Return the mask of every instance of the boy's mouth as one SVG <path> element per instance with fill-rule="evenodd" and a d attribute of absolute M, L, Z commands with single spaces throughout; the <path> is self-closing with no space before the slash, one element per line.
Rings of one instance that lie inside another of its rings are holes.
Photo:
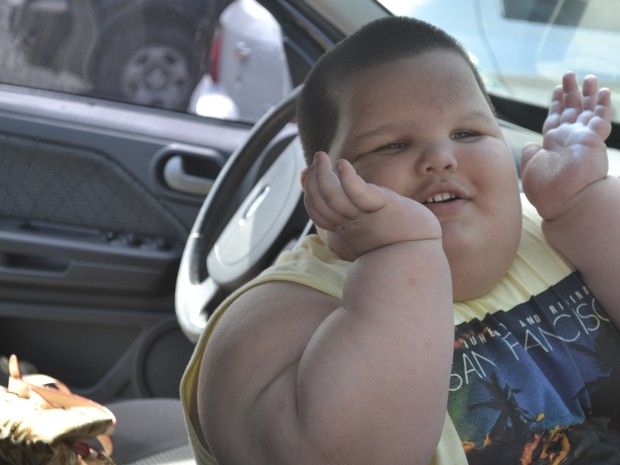
<path fill-rule="evenodd" d="M 452 201 L 458 199 L 457 195 L 443 192 L 445 193 L 438 193 L 433 195 L 426 199 L 423 203 L 426 204 L 431 204 L 444 203 Z"/>

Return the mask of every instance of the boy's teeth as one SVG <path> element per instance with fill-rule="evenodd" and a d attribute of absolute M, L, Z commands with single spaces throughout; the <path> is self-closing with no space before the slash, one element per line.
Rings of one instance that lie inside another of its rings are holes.
<path fill-rule="evenodd" d="M 426 203 L 436 203 L 454 199 L 456 196 L 446 193 L 440 193 L 432 196 L 428 198 L 425 202 Z"/>

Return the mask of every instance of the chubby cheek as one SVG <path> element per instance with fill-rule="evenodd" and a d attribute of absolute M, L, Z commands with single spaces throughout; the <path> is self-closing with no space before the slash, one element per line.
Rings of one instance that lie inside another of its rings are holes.
<path fill-rule="evenodd" d="M 478 187 L 481 192 L 502 197 L 502 194 L 513 195 L 515 189 L 518 190 L 518 174 L 515 159 L 507 145 L 497 140 L 475 153 L 470 159 L 473 166 L 470 166 L 471 178 Z"/>
<path fill-rule="evenodd" d="M 386 157 L 379 163 L 355 163 L 353 165 L 358 175 L 368 183 L 374 184 L 383 187 L 385 187 L 403 196 L 408 196 L 413 186 L 414 182 L 406 167 L 394 162 Z"/>
<path fill-rule="evenodd" d="M 521 231 L 522 212 L 516 167 L 511 154 L 491 172 L 486 178 L 488 184 L 485 190 L 483 207 L 487 218 L 487 239 L 489 244 L 496 244 L 499 251 L 505 251 L 508 255 L 505 259 L 512 260 L 512 251 L 516 251 Z"/>
<path fill-rule="evenodd" d="M 357 174 L 361 177 L 367 182 L 371 182 L 376 183 L 380 177 L 382 170 L 382 166 L 375 163 L 372 163 L 365 160 L 361 161 L 358 160 L 351 163 L 355 170 Z"/>
<path fill-rule="evenodd" d="M 474 233 L 483 240 L 501 240 L 500 237 L 506 236 L 506 242 L 514 242 L 516 236 L 520 235 L 521 215 L 521 209 L 517 171 L 515 162 L 511 152 L 502 144 L 493 144 L 471 156 L 468 168 L 468 177 L 471 181 L 473 194 L 478 215 L 474 214 L 469 218 L 471 231 L 478 231 Z M 466 168 L 461 164 L 460 169 Z"/>
<path fill-rule="evenodd" d="M 484 207 L 491 223 L 490 228 L 496 230 L 498 234 L 503 235 L 503 234 L 510 235 L 514 229 L 520 232 L 521 209 L 520 198 L 517 174 L 515 168 L 509 168 L 504 176 L 498 175 L 495 179 L 490 182 L 490 187 L 486 190 Z"/>

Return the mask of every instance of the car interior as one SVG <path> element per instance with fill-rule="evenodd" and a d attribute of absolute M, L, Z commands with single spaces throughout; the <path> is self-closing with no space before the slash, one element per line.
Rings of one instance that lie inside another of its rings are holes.
<path fill-rule="evenodd" d="M 302 2 L 267 0 L 261 2 L 281 24 L 294 90 L 256 122 L 227 121 L 68 94 L 59 99 L 58 90 L 22 89 L 14 83 L 0 82 L 0 356 L 19 355 L 26 371 L 46 373 L 64 381 L 77 393 L 110 407 L 117 417 L 115 461 L 120 464 L 139 463 L 193 463 L 178 396 L 180 378 L 210 314 L 227 295 L 267 267 L 281 251 L 290 249 L 313 228 L 304 209 L 299 174 L 305 165 L 295 127 L 295 104 L 305 74 L 321 53 L 364 22 L 387 13 L 378 3 L 365 2 L 365 7 L 348 13 L 330 6 L 331 0 L 314 1 L 322 17 Z M 539 139 L 546 108 L 493 95 L 493 103 L 518 165 L 523 143 Z M 616 122 L 608 144 L 612 153 L 620 155 L 620 132 Z M 198 189 L 177 188 L 173 179 L 198 179 Z M 6 374 L 0 373 L 0 384 L 6 384 Z"/>

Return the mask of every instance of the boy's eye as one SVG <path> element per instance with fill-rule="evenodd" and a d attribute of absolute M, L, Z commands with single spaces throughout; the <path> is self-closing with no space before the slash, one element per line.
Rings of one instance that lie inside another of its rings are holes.
<path fill-rule="evenodd" d="M 461 130 L 453 133 L 451 137 L 453 139 L 463 139 L 475 137 L 479 136 L 480 134 L 476 132 L 468 130 Z"/>
<path fill-rule="evenodd" d="M 382 146 L 376 151 L 388 151 L 401 150 L 405 148 L 406 148 L 406 144 L 403 142 L 398 141 L 400 142 L 392 142 L 388 144 Z"/>

